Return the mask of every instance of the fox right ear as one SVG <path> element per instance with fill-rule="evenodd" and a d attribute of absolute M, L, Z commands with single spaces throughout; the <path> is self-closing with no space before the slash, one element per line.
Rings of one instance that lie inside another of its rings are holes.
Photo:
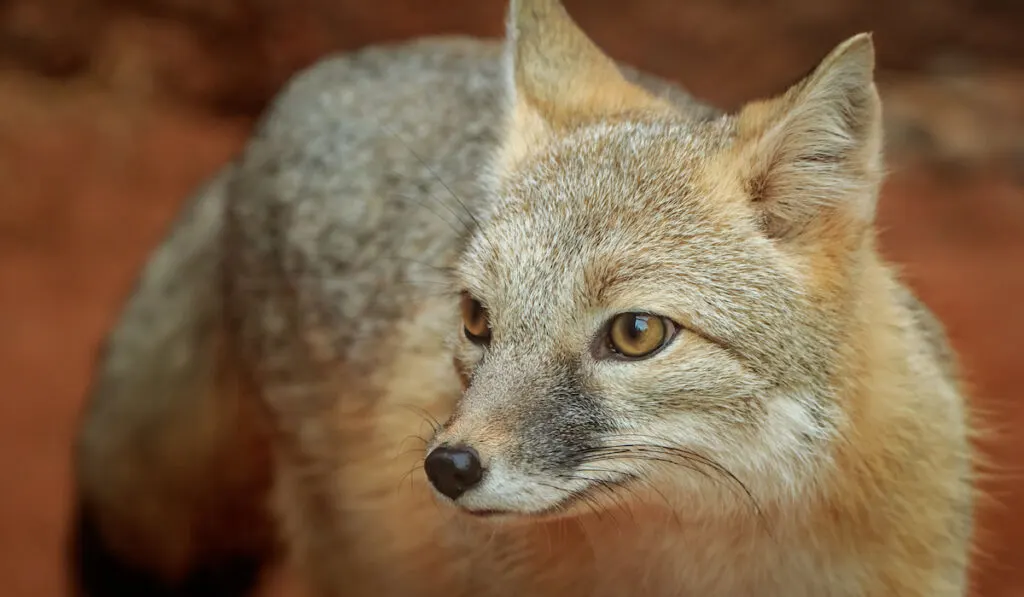
<path fill-rule="evenodd" d="M 742 173 L 744 186 L 760 213 L 766 232 L 773 237 L 790 238 L 815 229 L 856 229 L 872 223 L 882 168 L 881 105 L 873 79 L 874 49 L 870 34 L 859 34 L 838 45 L 817 67 L 813 73 L 774 99 L 749 103 L 737 116 L 737 139 L 729 167 Z"/>
<path fill-rule="evenodd" d="M 600 119 L 608 120 L 618 114 L 668 107 L 662 100 L 626 80 L 613 60 L 600 50 L 572 19 L 559 0 L 511 0 L 508 13 L 505 59 L 509 104 L 503 156 L 508 166 L 515 162 L 533 148 L 542 145 L 554 135 L 582 124 Z"/>

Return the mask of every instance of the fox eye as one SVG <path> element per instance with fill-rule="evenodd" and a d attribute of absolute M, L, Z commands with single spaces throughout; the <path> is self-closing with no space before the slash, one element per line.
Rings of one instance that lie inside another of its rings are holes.
<path fill-rule="evenodd" d="M 482 304 L 467 293 L 463 293 L 461 297 L 460 306 L 465 335 L 471 341 L 477 344 L 483 344 L 490 340 L 491 332 L 487 313 Z"/>
<path fill-rule="evenodd" d="M 646 357 L 651 355 L 667 344 L 675 334 L 675 324 L 667 318 L 643 313 L 623 313 L 614 317 L 608 329 L 608 346 L 613 352 L 626 358 L 635 359 Z"/>

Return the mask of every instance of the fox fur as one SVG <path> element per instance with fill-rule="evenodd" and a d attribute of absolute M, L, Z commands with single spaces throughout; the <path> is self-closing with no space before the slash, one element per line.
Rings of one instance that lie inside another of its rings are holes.
<path fill-rule="evenodd" d="M 287 557 L 314 596 L 567 596 L 953 597 L 965 595 L 975 500 L 968 403 L 942 326 L 877 251 L 873 222 L 885 162 L 872 37 L 862 33 L 839 44 L 811 73 L 781 93 L 727 113 L 701 103 L 676 86 L 613 61 L 592 42 L 556 0 L 512 0 L 505 43 L 463 38 L 428 38 L 328 58 L 297 76 L 273 103 L 241 156 L 196 196 L 151 258 L 106 345 L 76 448 L 80 529 L 91 528 L 75 558 L 102 551 L 114 565 L 102 579 L 81 564 L 74 582 L 91 597 L 106 597 L 132 569 L 185 596 L 211 590 L 202 573 L 247 561 L 237 583 L 214 594 L 250 594 L 261 571 Z M 649 359 L 608 359 L 602 351 L 609 319 L 626 312 L 650 313 L 674 322 L 674 336 Z M 481 482 L 454 501 L 433 490 L 422 466 L 431 448 L 455 444 L 472 446 L 486 471 Z M 463 334 L 459 296 L 470 296 L 485 310 L 491 339 L 483 346 Z"/>

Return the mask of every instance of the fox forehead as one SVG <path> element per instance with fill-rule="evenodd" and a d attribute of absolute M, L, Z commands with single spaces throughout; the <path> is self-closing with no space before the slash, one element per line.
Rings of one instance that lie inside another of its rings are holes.
<path fill-rule="evenodd" d="M 677 207 L 691 189 L 695 174 L 701 174 L 707 161 L 720 152 L 732 137 L 731 121 L 724 117 L 712 121 L 687 119 L 683 113 L 676 118 L 643 119 L 594 123 L 552 140 L 539 147 L 514 170 L 506 174 L 498 188 L 492 213 L 550 209 L 560 212 L 570 209 L 590 211 L 594 208 L 605 208 L 618 213 L 634 211 L 647 207 L 664 209 L 667 204 Z M 582 214 L 576 210 L 572 215 L 579 218 Z"/>
<path fill-rule="evenodd" d="M 613 255 L 679 246 L 680 240 L 704 235 L 726 226 L 709 202 L 702 175 L 704 162 L 717 152 L 725 137 L 723 126 L 719 123 L 682 121 L 597 123 L 536 150 L 535 155 L 496 185 L 490 207 L 464 254 L 462 273 L 470 284 L 478 283 L 481 291 L 494 282 L 493 275 L 510 267 L 516 269 L 524 267 L 553 269 L 562 274 L 593 259 L 597 254 Z"/>
<path fill-rule="evenodd" d="M 503 184 L 494 209 L 469 244 L 458 267 L 464 286 L 487 306 L 497 336 L 508 340 L 519 336 L 537 343 L 546 335 L 581 338 L 615 311 L 648 310 L 667 316 L 740 348 L 747 344 L 773 346 L 762 335 L 785 326 L 801 299 L 797 273 L 786 268 L 772 243 L 758 233 L 750 213 L 736 206 L 741 200 L 723 195 L 721 181 L 709 180 L 706 165 L 729 139 L 727 124 L 720 121 L 601 124 L 584 129 L 541 151 Z"/>

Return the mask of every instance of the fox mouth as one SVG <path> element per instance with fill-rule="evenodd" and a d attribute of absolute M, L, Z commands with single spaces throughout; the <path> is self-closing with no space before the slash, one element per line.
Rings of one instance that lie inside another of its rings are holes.
<path fill-rule="evenodd" d="M 471 516 L 482 519 L 550 519 L 571 517 L 589 512 L 595 514 L 601 513 L 604 509 L 608 498 L 617 503 L 622 504 L 622 498 L 616 496 L 617 491 L 637 479 L 635 475 L 623 474 L 620 478 L 612 480 L 592 480 L 584 487 L 574 490 L 564 490 L 566 495 L 555 503 L 538 510 L 527 511 L 507 509 L 475 509 L 460 507 L 459 510 Z"/>
<path fill-rule="evenodd" d="M 496 510 L 492 509 L 482 510 L 477 510 L 463 509 L 464 512 L 472 516 L 482 518 L 492 518 L 508 516 L 524 515 L 528 515 L 509 510 Z"/>

